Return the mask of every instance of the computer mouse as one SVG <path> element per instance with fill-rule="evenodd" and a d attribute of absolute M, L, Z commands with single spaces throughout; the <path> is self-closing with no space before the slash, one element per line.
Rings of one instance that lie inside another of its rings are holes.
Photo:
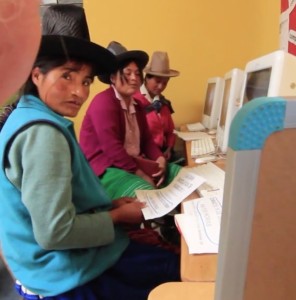
<path fill-rule="evenodd" d="M 211 129 L 206 133 L 210 135 L 215 135 L 217 131 L 215 129 Z"/>
<path fill-rule="evenodd" d="M 209 162 L 216 161 L 218 159 L 217 156 L 211 155 L 207 156 L 200 157 L 195 159 L 195 163 L 199 164 L 203 164 Z"/>

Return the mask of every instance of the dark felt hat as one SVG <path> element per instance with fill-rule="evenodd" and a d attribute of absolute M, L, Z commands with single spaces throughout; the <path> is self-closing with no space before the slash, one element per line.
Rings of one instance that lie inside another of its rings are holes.
<path fill-rule="evenodd" d="M 141 50 L 128 50 L 121 44 L 115 41 L 111 41 L 107 47 L 107 48 L 110 52 L 116 56 L 117 62 L 117 69 L 126 61 L 135 61 L 138 66 L 140 69 L 142 71 L 148 62 L 149 58 L 148 54 L 145 52 Z M 104 83 L 109 84 L 111 83 L 110 78 L 111 73 L 112 75 L 112 71 L 111 72 L 98 76 L 99 80 Z M 117 70 L 113 70 L 114 71 L 113 72 Z"/>
<path fill-rule="evenodd" d="M 42 37 L 38 55 L 38 57 L 48 56 L 53 57 L 64 57 L 68 59 L 75 59 L 84 60 L 93 64 L 96 69 L 96 74 L 104 74 L 107 72 L 112 72 L 116 67 L 117 62 L 115 56 L 105 48 L 97 44 L 90 41 L 89 32 L 84 10 L 82 7 L 69 4 L 50 5 L 44 13 L 42 21 Z"/>

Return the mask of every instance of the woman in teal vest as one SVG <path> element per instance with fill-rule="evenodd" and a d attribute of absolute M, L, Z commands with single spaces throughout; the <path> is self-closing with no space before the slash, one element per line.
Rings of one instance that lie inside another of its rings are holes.
<path fill-rule="evenodd" d="M 155 247 L 130 241 L 125 231 L 126 227 L 143 222 L 141 209 L 144 205 L 132 198 L 122 198 L 111 201 L 83 155 L 75 138 L 73 124 L 67 117 L 75 117 L 88 96 L 90 87 L 96 75 L 110 71 L 115 65 L 115 58 L 108 50 L 89 41 L 87 34 L 83 36 L 74 29 L 71 36 L 65 35 L 49 34 L 42 36 L 39 52 L 29 77 L 22 91 L 22 95 L 16 104 L 6 109 L 1 117 L 0 148 L 0 238 L 3 255 L 16 281 L 16 287 L 19 293 L 25 299 L 64 300 L 125 299 L 146 299 L 151 289 L 163 282 L 179 280 L 179 257 L 171 252 Z M 78 7 L 66 6 L 68 13 L 69 9 L 82 10 Z M 67 24 L 72 28 L 71 19 Z M 61 5 L 59 14 L 63 13 Z"/>

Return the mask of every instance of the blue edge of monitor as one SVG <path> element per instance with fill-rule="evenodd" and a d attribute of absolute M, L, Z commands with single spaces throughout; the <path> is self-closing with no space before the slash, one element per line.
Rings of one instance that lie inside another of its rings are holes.
<path fill-rule="evenodd" d="M 279 97 L 260 97 L 262 98 L 257 98 L 247 103 L 238 111 L 233 120 L 230 129 L 229 142 L 228 146 L 234 150 L 237 151 L 262 149 L 265 141 L 269 135 L 276 131 L 279 131 L 284 129 L 286 106 L 287 101 L 283 98 Z"/>

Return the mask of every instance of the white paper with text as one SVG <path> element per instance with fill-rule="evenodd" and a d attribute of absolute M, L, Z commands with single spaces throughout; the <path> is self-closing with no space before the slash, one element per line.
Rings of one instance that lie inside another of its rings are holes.
<path fill-rule="evenodd" d="M 218 194 L 212 196 L 191 200 L 184 202 L 183 207 L 184 213 L 175 215 L 175 220 L 180 232 L 184 238 L 189 250 L 189 254 L 214 253 L 218 253 L 219 240 L 222 209 L 222 204 L 223 194 Z"/>
<path fill-rule="evenodd" d="M 136 197 L 142 202 L 146 202 L 146 207 L 142 209 L 145 220 L 151 219 L 158 218 L 163 216 L 171 211 L 203 183 L 204 183 L 205 179 L 199 176 L 190 170 L 190 168 L 182 168 L 178 174 L 170 184 L 170 185 L 166 187 L 161 189 L 151 190 L 136 190 Z"/>

